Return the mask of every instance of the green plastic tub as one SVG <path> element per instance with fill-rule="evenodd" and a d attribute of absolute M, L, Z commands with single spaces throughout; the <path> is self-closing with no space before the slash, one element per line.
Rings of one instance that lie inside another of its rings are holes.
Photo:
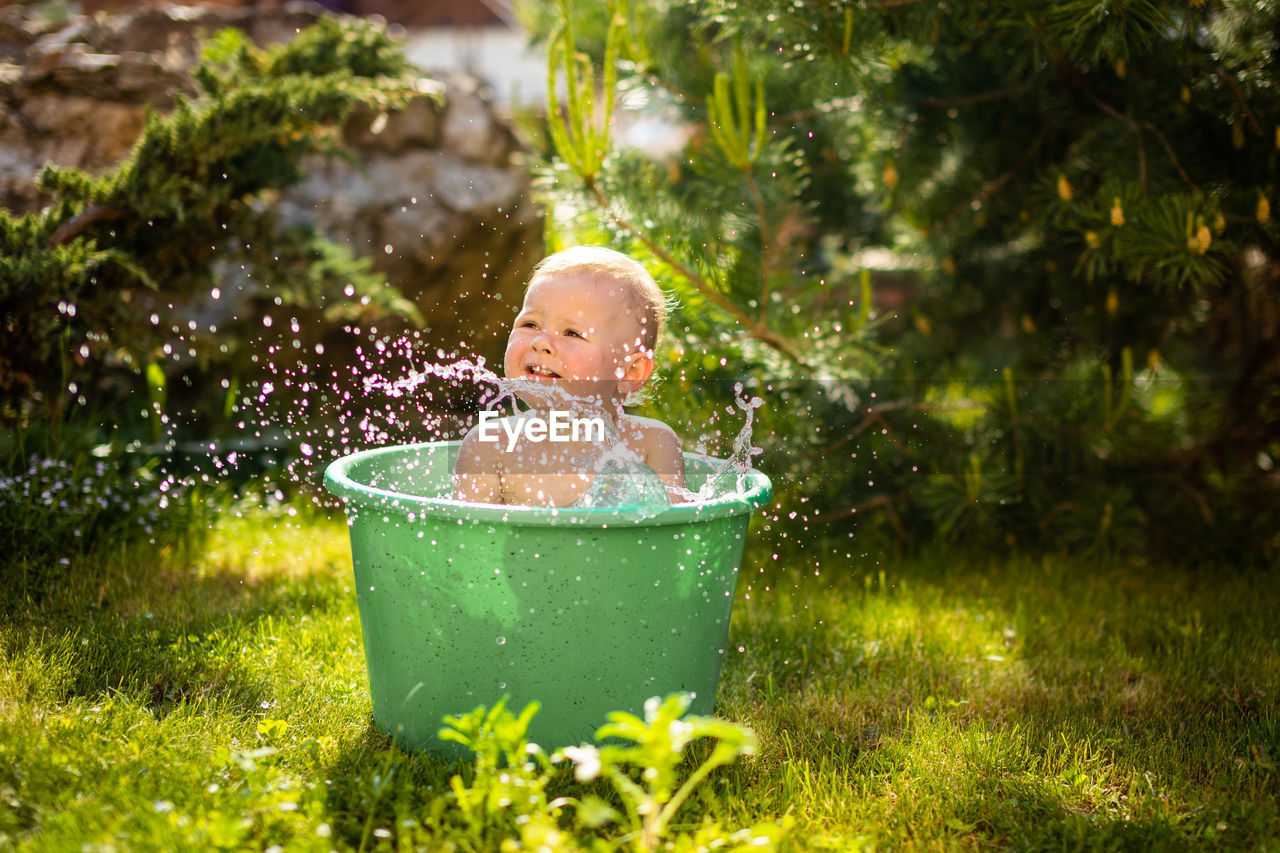
<path fill-rule="evenodd" d="M 753 469 L 745 495 L 671 508 L 641 520 L 609 508 L 569 509 L 471 504 L 447 499 L 458 442 L 436 442 L 367 450 L 336 460 L 325 471 L 325 488 L 346 501 L 360 617 L 376 726 L 405 748 L 424 749 L 452 759 L 466 753 L 459 745 L 437 739 L 443 718 L 506 698 L 515 711 L 534 699 L 542 706 L 531 726 L 530 738 L 548 750 L 589 741 L 611 710 L 641 713 L 645 699 L 675 692 L 693 693 L 692 713 L 711 713 L 724 655 L 739 568 L 751 514 L 772 496 L 768 478 Z M 688 485 L 696 490 L 711 470 L 714 460 L 686 454 Z"/>

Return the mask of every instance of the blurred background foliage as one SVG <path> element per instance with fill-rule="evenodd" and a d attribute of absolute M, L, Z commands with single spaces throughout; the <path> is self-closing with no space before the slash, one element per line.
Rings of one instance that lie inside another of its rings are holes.
<path fill-rule="evenodd" d="M 552 84 L 547 114 L 526 124 L 547 217 L 547 251 L 575 242 L 606 243 L 642 259 L 679 299 L 649 413 L 677 426 L 690 449 L 726 454 L 741 423 L 733 386 L 765 398 L 754 435 L 779 492 L 783 536 L 849 531 L 868 549 L 904 550 L 937 540 L 980 547 L 1274 561 L 1280 550 L 1280 284 L 1280 247 L 1272 211 L 1280 146 L 1279 8 L 1234 0 L 1027 0 L 973 3 L 683 0 L 529 0 L 517 5 L 526 27 L 547 50 Z M 241 405 L 260 390 L 260 356 L 274 347 L 315 345 L 328 327 L 375 324 L 388 335 L 424 321 L 363 259 L 305 229 L 282 226 L 271 211 L 275 192 L 299 179 L 304 154 L 338 151 L 339 130 L 352 109 L 393 110 L 409 92 L 404 57 L 378 24 L 328 18 L 290 43 L 262 51 L 227 31 L 208 44 L 195 95 L 150 120 L 130 159 L 102 176 L 50 167 L 40 179 L 52 205 L 21 217 L 0 211 L 0 435 L 6 488 L 44 499 L 10 502 L 14 544 L 53 561 L 58 542 L 20 532 L 50 529 L 63 501 L 89 479 L 120 486 L 77 530 L 112 530 L 113 499 L 137 508 L 134 528 L 152 536 L 172 478 L 155 462 L 181 426 L 193 437 L 252 435 L 262 424 Z M 183 297 L 252 282 L 261 308 L 213 331 L 172 309 Z M 638 122 L 658 128 L 659 154 L 631 143 Z M 290 328 L 261 328 L 273 307 L 294 316 Z"/>
<path fill-rule="evenodd" d="M 707 410 L 725 406 L 737 378 L 768 401 L 761 413 L 765 466 L 803 527 L 852 524 L 870 547 L 902 547 L 937 539 L 995 548 L 1054 548 L 1091 553 L 1144 552 L 1274 560 L 1280 545 L 1274 463 L 1280 448 L 1280 246 L 1271 212 L 1280 155 L 1280 9 L 1273 4 L 1212 0 L 1118 2 L 1042 0 L 970 3 L 686 0 L 527 0 L 524 22 L 549 48 L 554 83 L 541 181 L 552 208 L 549 245 L 598 240 L 644 257 L 680 299 L 665 384 L 652 413 L 679 424 L 702 424 Z M 610 138 L 607 105 L 614 101 L 667 127 L 671 154 L 655 155 Z M 722 452 L 734 430 L 708 440 Z"/>

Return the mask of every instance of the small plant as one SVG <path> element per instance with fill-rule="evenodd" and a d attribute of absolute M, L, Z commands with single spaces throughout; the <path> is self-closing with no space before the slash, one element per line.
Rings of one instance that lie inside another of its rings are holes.
<path fill-rule="evenodd" d="M 447 728 L 441 730 L 440 738 L 463 744 L 475 753 L 474 773 L 469 786 L 461 774 L 450 778 L 450 787 L 461 817 L 479 849 L 495 849 L 498 839 L 519 835 L 522 841 L 541 839 L 533 848 L 562 843 L 552 808 L 547 802 L 545 787 L 553 774 L 551 759 L 535 744 L 528 744 L 526 736 L 529 722 L 539 709 L 538 702 L 529 703 L 517 716 L 507 711 L 504 698 L 490 709 L 479 707 L 464 716 L 444 718 Z"/>
<path fill-rule="evenodd" d="M 626 850 L 641 853 L 657 850 L 774 850 L 787 823 L 763 823 L 745 830 L 728 831 L 716 823 L 705 824 L 692 833 L 672 832 L 672 822 L 679 808 L 712 771 L 756 750 L 757 740 L 751 729 L 708 717 L 684 717 L 692 697 L 676 693 L 663 700 L 652 698 L 645 705 L 644 718 L 615 711 L 596 736 L 607 744 L 567 747 L 548 756 L 538 745 L 527 742 L 527 726 L 540 707 L 535 701 L 514 716 L 501 701 L 490 709 L 479 707 L 464 716 L 446 718 L 439 737 L 462 744 L 475 751 L 474 775 L 468 785 L 460 773 L 450 780 L 453 796 L 476 849 Z M 620 801 L 626 816 L 598 796 L 548 798 L 545 788 L 565 759 L 573 764 L 576 781 L 587 784 L 601 777 L 610 784 Z M 680 771 L 687 746 L 703 737 L 717 740 L 711 752 L 682 780 Z M 579 838 L 617 823 L 627 830 L 617 837 L 595 837 L 584 847 Z M 574 808 L 575 832 L 568 832 L 559 822 L 566 809 Z"/>
<path fill-rule="evenodd" d="M 608 723 L 597 732 L 598 739 L 615 739 L 614 743 L 599 748 L 588 746 L 564 749 L 563 753 L 575 763 L 575 777 L 586 782 L 598 775 L 610 782 L 625 806 L 630 832 L 620 839 L 637 852 L 661 849 L 668 840 L 670 825 L 681 805 L 711 772 L 743 755 L 754 755 L 759 742 L 751 729 L 709 717 L 684 717 L 692 698 L 687 694 L 674 694 L 661 701 L 656 696 L 645 703 L 644 720 L 625 712 L 611 712 Z M 784 828 L 776 824 L 759 824 L 749 829 L 727 834 L 718 827 L 708 827 L 693 837 L 673 838 L 675 849 L 773 849 Z M 686 747 L 703 737 L 717 740 L 710 754 L 681 782 L 679 772 Z M 639 782 L 631 777 L 638 770 Z"/>

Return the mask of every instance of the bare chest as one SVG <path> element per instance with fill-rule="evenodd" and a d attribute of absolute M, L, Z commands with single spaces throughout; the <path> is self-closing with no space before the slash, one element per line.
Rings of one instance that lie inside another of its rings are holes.
<path fill-rule="evenodd" d="M 590 487 L 596 476 L 604 446 L 596 442 L 537 443 L 525 441 L 501 455 L 499 471 L 503 503 L 549 506 L 570 506 L 578 502 Z"/>

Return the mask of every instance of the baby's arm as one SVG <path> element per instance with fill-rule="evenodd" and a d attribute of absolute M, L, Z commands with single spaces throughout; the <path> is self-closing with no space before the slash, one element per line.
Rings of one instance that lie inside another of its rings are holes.
<path fill-rule="evenodd" d="M 503 503 L 501 477 L 497 465 L 496 445 L 486 445 L 480 441 L 478 427 L 473 427 L 462 441 L 453 473 L 453 498 L 467 501 L 498 504 Z"/>
<path fill-rule="evenodd" d="M 644 431 L 645 463 L 663 479 L 674 501 L 676 495 L 671 492 L 672 488 L 686 489 L 684 457 L 678 437 L 670 427 L 659 421 L 649 421 Z"/>

